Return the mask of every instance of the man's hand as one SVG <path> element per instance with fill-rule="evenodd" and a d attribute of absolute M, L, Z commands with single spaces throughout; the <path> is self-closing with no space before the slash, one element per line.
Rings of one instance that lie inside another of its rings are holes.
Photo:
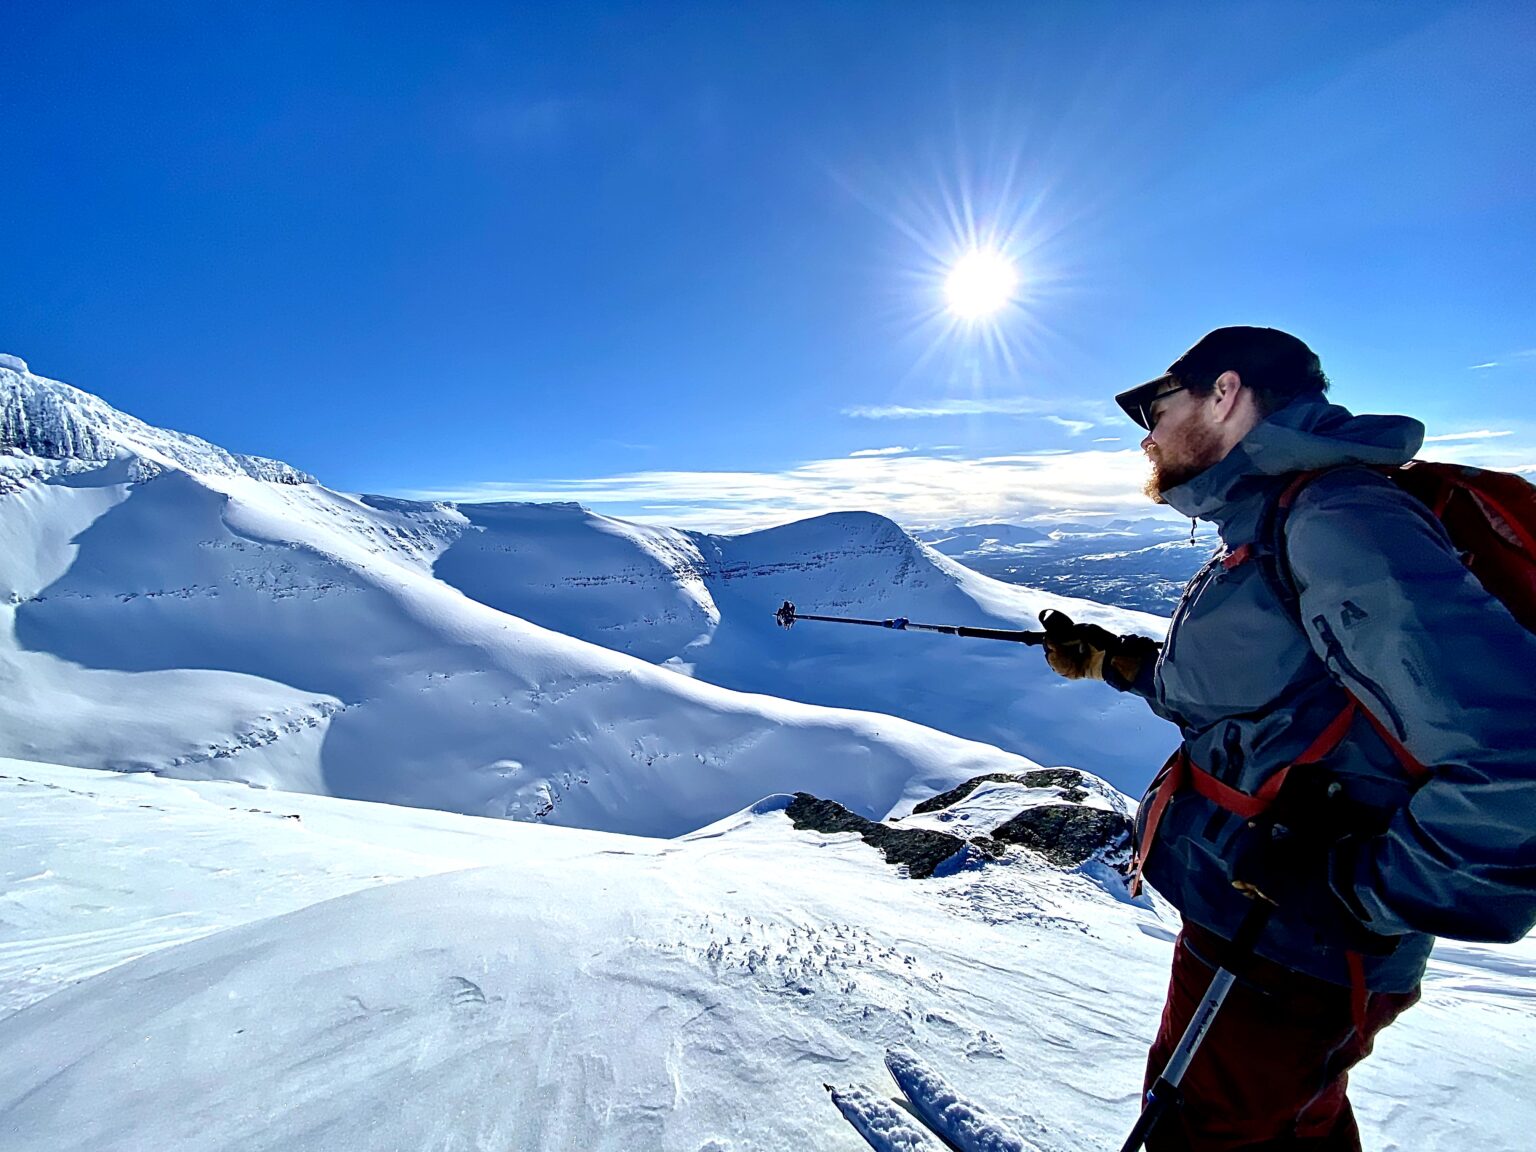
<path fill-rule="evenodd" d="M 1049 667 L 1067 679 L 1115 680 L 1122 684 L 1134 683 L 1146 660 L 1155 659 L 1162 645 L 1150 638 L 1138 635 L 1121 636 L 1095 624 L 1076 624 L 1062 611 L 1048 609 L 1040 613 L 1040 620 L 1045 630 L 1044 651 Z"/>

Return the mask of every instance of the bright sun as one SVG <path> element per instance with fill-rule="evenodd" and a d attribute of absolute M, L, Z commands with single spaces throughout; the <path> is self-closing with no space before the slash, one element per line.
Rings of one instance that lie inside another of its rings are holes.
<path fill-rule="evenodd" d="M 945 282 L 945 293 L 950 311 L 961 318 L 970 321 L 980 320 L 996 313 L 1012 301 L 1018 282 L 1017 272 L 1011 261 L 999 251 L 976 249 L 965 254 L 952 265 Z"/>

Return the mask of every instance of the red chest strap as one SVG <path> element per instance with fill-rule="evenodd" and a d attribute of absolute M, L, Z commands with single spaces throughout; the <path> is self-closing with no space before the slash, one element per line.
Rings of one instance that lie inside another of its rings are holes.
<path fill-rule="evenodd" d="M 1363 714 L 1396 757 L 1410 779 L 1420 783 L 1430 773 L 1352 694 L 1340 712 L 1292 762 L 1270 776 L 1256 793 L 1247 793 L 1227 785 L 1193 762 L 1182 744 L 1160 771 L 1149 791 L 1151 798 L 1136 847 L 1130 886 L 1131 896 L 1139 895 L 1145 862 L 1155 840 L 1157 829 L 1171 798 L 1186 786 L 1222 809 L 1249 821 L 1259 816 L 1273 803 L 1293 768 L 1316 763 L 1331 754 L 1343 741 L 1358 715 Z"/>

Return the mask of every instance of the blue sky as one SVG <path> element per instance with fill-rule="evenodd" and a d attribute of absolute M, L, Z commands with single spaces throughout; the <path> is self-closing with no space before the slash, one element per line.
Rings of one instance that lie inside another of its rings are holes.
<path fill-rule="evenodd" d="M 1137 432 L 1108 403 L 1114 391 L 1156 373 L 1210 326 L 1257 322 L 1291 329 L 1318 349 L 1343 404 L 1420 415 L 1440 440 L 1425 454 L 1527 468 L 1536 461 L 1536 64 L 1536 5 L 1398 3 L 629 5 L 93 2 L 7 4 L 0 12 L 0 347 L 144 419 L 305 468 L 336 489 L 467 498 L 567 498 L 635 518 L 728 529 L 857 505 L 914 525 L 1140 507 Z M 973 235 L 1003 238 L 1023 276 L 1017 303 L 990 329 L 956 329 L 943 315 L 943 267 Z"/>

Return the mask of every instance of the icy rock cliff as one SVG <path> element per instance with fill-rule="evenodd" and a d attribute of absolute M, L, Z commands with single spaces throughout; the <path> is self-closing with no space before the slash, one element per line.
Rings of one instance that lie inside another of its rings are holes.
<path fill-rule="evenodd" d="M 133 479 L 144 479 L 170 467 L 210 475 L 245 475 L 256 479 L 291 484 L 314 484 L 313 477 L 279 461 L 231 453 L 197 437 L 155 428 L 113 408 L 98 398 L 62 382 L 34 375 L 20 357 L 0 354 L 0 451 L 70 464 L 100 465 L 126 455 L 137 458 Z"/>

